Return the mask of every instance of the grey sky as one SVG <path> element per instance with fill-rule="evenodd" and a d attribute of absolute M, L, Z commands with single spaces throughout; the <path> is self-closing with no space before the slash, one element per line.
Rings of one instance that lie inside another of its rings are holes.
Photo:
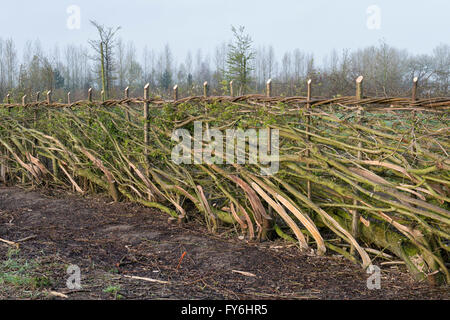
<path fill-rule="evenodd" d="M 215 46 L 231 38 L 230 25 L 245 25 L 257 45 L 272 44 L 278 56 L 287 50 L 298 48 L 306 52 L 311 52 L 321 58 L 334 48 L 338 49 L 347 48 L 354 49 L 374 44 L 383 38 L 391 45 L 408 50 L 413 53 L 429 53 L 439 43 L 450 43 L 450 0 L 444 0 L 341 0 L 337 1 L 327 0 L 194 0 L 187 1 L 177 0 L 168 1 L 156 0 L 111 0 L 107 1 L 83 0 L 19 0 L 9 1 L 3 0 L 0 15 L 0 37 L 7 38 L 12 37 L 20 50 L 26 40 L 40 39 L 44 48 L 50 49 L 56 43 L 61 46 L 70 43 L 86 44 L 88 38 L 96 38 L 95 29 L 88 23 L 91 18 L 103 24 L 123 27 L 119 35 L 125 40 L 133 40 L 139 50 L 139 57 L 144 44 L 157 50 L 162 49 L 165 43 L 169 43 L 177 60 L 183 59 L 189 49 L 194 53 L 200 47 L 204 53 L 212 53 Z M 69 5 L 78 5 L 81 9 L 81 28 L 77 30 L 70 30 L 65 26 L 69 15 L 66 11 Z M 369 30 L 366 24 L 368 15 L 365 10 L 371 5 L 377 5 L 381 10 L 381 28 L 377 30 Z"/>

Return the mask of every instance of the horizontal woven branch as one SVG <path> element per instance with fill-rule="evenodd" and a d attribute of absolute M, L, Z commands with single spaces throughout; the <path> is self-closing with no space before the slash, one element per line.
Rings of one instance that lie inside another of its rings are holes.
<path fill-rule="evenodd" d="M 159 98 L 152 98 L 146 100 L 142 98 L 114 99 L 103 101 L 94 101 L 82 100 L 67 104 L 54 102 L 50 103 L 46 101 L 33 102 L 22 104 L 15 103 L 11 104 L 5 103 L 0 105 L 3 108 L 26 107 L 32 108 L 37 107 L 48 107 L 52 108 L 73 107 L 88 105 L 93 105 L 106 107 L 123 104 L 138 104 L 146 102 L 155 105 L 163 105 L 169 103 L 176 105 L 184 103 L 202 103 L 225 102 L 235 103 L 238 102 L 246 102 L 270 104 L 275 104 L 280 103 L 288 105 L 304 105 L 308 103 L 307 98 L 299 96 L 293 97 L 267 97 L 263 95 L 256 94 L 254 95 L 246 95 L 237 97 L 225 96 L 212 96 L 208 97 L 200 96 L 193 96 L 184 98 L 177 100 L 167 100 Z M 369 97 L 360 100 L 353 96 L 346 96 L 335 98 L 315 98 L 308 101 L 312 106 L 335 105 L 355 106 L 358 105 L 372 105 L 378 107 L 417 107 L 431 109 L 446 109 L 450 107 L 450 97 L 419 99 L 414 101 L 410 98 L 398 97 L 389 97 L 385 98 Z"/>

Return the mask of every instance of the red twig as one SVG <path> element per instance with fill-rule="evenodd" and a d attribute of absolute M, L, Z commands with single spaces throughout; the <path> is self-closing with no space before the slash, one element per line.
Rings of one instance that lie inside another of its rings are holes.
<path fill-rule="evenodd" d="M 177 267 L 176 269 L 178 270 L 179 269 L 184 258 L 187 253 L 186 251 L 184 252 L 182 253 L 184 254 L 182 254 Z"/>

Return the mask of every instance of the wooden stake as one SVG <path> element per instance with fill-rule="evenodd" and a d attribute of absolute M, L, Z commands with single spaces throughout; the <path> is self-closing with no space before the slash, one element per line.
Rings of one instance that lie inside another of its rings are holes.
<path fill-rule="evenodd" d="M 174 101 L 177 101 L 178 99 L 178 85 L 175 85 L 173 89 L 173 95 Z"/>
<path fill-rule="evenodd" d="M 309 134 L 310 130 L 311 120 L 311 118 L 309 114 L 310 110 L 310 103 L 312 95 L 312 81 L 310 78 L 307 82 L 307 102 L 306 106 L 307 112 L 306 120 L 307 124 L 306 129 L 305 127 L 307 134 L 307 141 L 310 142 L 311 138 Z M 310 201 L 312 196 L 311 191 L 311 182 L 309 179 L 307 182 L 307 194 Z M 310 156 L 310 152 L 309 148 L 306 152 L 306 156 L 308 157 Z M 308 170 L 310 168 L 310 164 L 308 162 L 307 166 Z"/>
<path fill-rule="evenodd" d="M 36 128 L 37 116 L 37 111 L 35 107 L 34 109 L 34 113 L 33 111 L 34 119 L 34 128 Z M 40 91 L 36 92 L 36 102 L 39 102 L 40 98 L 40 92 L 38 92 Z"/>
<path fill-rule="evenodd" d="M 67 104 L 71 104 L 71 92 L 68 92 L 67 95 Z"/>
<path fill-rule="evenodd" d="M 234 95 L 233 81 L 232 79 L 229 83 L 230 91 L 230 96 L 233 97 Z"/>
<path fill-rule="evenodd" d="M 124 91 L 124 97 L 125 99 L 129 99 L 129 87 L 127 86 Z M 130 116 L 128 110 L 125 110 L 125 114 L 127 122 L 128 121 L 130 121 Z M 127 104 L 126 104 L 127 106 L 129 105 Z"/>
<path fill-rule="evenodd" d="M 24 95 L 22 98 L 22 106 L 25 106 L 26 105 L 26 101 L 27 95 Z"/>
<path fill-rule="evenodd" d="M 52 92 L 50 89 L 47 93 L 47 103 L 50 105 L 52 102 Z"/>
<path fill-rule="evenodd" d="M 1 179 L 5 185 L 7 182 L 7 173 L 8 169 L 7 168 L 6 161 L 2 160 L 2 162 L 0 165 L 0 173 Z M 7 94 L 6 99 L 7 104 L 11 104 L 10 94 Z M 11 108 L 9 106 L 8 111 L 9 114 L 11 112 Z M 7 152 L 5 149 L 5 154 L 7 154 Z"/>
<path fill-rule="evenodd" d="M 417 99 L 417 95 L 418 81 L 418 77 L 414 77 L 413 81 L 412 96 L 412 102 L 414 103 Z"/>
<path fill-rule="evenodd" d="M 357 240 L 359 236 L 359 224 L 360 216 L 359 212 L 356 208 L 354 211 L 353 209 L 352 228 L 352 236 Z M 362 84 L 363 80 L 363 76 L 359 76 L 356 80 L 356 100 L 363 100 L 363 88 Z M 358 104 L 357 116 L 356 120 L 358 124 L 361 122 L 362 106 Z M 358 160 L 362 160 L 362 155 L 361 150 L 358 150 L 357 155 Z M 355 251 L 355 247 L 352 245 L 350 249 L 350 255 L 354 255 Z M 358 148 L 361 149 L 362 147 L 362 143 L 360 140 L 358 143 Z M 353 203 L 355 206 L 358 205 L 358 201 L 354 199 Z M 362 137 L 358 130 L 358 138 Z"/>
<path fill-rule="evenodd" d="M 307 82 L 307 105 L 308 109 L 310 107 L 310 103 L 312 95 L 312 79 L 309 79 Z"/>
<path fill-rule="evenodd" d="M 54 177 L 54 181 L 57 182 L 58 180 L 58 171 L 56 158 L 52 158 L 52 169 Z M 52 104 L 52 92 L 50 89 L 47 93 L 47 101 L 48 105 Z M 50 122 L 51 119 L 51 113 L 49 109 L 48 111 L 48 116 Z"/>
<path fill-rule="evenodd" d="M 88 91 L 88 101 L 91 102 L 92 102 L 92 93 L 93 89 L 91 88 L 89 88 Z"/>
<path fill-rule="evenodd" d="M 413 109 L 413 110 L 411 114 L 412 121 L 413 123 L 411 129 L 411 134 L 413 138 L 412 149 L 413 153 L 417 153 L 416 142 L 415 127 L 417 120 L 417 115 L 416 110 Z M 416 102 L 417 98 L 418 77 L 414 77 L 413 81 L 412 94 L 412 103 Z M 413 166 L 417 165 L 417 159 L 413 159 L 412 164 Z M 415 197 L 416 199 L 416 195 L 412 195 Z"/>
<path fill-rule="evenodd" d="M 144 150 L 146 160 L 148 161 L 148 156 L 149 136 L 149 119 L 150 121 L 149 112 L 149 102 L 147 101 L 149 98 L 149 89 L 150 85 L 151 84 L 147 83 L 144 88 L 144 101 L 145 99 L 144 106 L 144 122 L 145 120 L 144 127 L 144 136 L 145 152 Z"/>
<path fill-rule="evenodd" d="M 364 78 L 362 77 L 364 76 L 359 76 L 356 80 L 356 98 L 359 100 L 361 100 L 363 96 L 363 92 L 362 83 Z"/>
<path fill-rule="evenodd" d="M 266 84 L 266 95 L 267 97 L 271 97 L 272 93 L 272 79 L 269 79 Z"/>
<path fill-rule="evenodd" d="M 206 80 L 203 85 L 204 96 L 205 98 L 208 97 L 209 89 L 208 91 L 209 87 L 208 89 L 208 83 Z"/>
<path fill-rule="evenodd" d="M 267 143 L 268 149 L 268 153 L 271 153 L 271 128 L 269 127 L 268 126 L 267 131 L 268 140 Z M 266 93 L 267 97 L 270 97 L 271 95 L 272 83 L 272 79 L 270 79 L 267 81 L 266 88 Z"/>

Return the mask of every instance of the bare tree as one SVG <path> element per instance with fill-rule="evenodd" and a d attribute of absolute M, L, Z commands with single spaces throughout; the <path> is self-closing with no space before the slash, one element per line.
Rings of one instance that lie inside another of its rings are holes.
<path fill-rule="evenodd" d="M 125 83 L 132 88 L 137 88 L 139 84 L 142 84 L 143 76 L 144 73 L 141 64 L 137 61 L 136 54 L 136 49 L 132 41 L 127 43 L 127 48 L 125 58 L 126 63 L 125 66 Z"/>
<path fill-rule="evenodd" d="M 7 90 L 6 85 L 6 76 L 4 58 L 3 52 L 4 50 L 4 43 L 2 39 L 0 37 L 0 96 L 4 96 Z"/>
<path fill-rule="evenodd" d="M 434 61 L 434 70 L 436 90 L 436 95 L 447 96 L 449 95 L 450 87 L 450 46 L 445 44 L 441 44 L 433 50 L 433 56 L 432 60 Z"/>
<path fill-rule="evenodd" d="M 155 71 L 155 59 L 156 55 L 153 49 L 149 49 L 146 45 L 143 53 L 143 74 L 144 82 L 146 83 L 150 83 L 153 88 L 155 85 L 155 79 L 154 75 Z"/>
<path fill-rule="evenodd" d="M 127 65 L 126 56 L 126 51 L 125 46 L 121 38 L 120 40 L 120 37 L 117 41 L 116 46 L 116 64 L 117 80 L 117 84 L 120 90 L 124 89 L 128 84 L 124 83 L 126 82 L 126 63 Z"/>
<path fill-rule="evenodd" d="M 16 50 L 14 41 L 11 39 L 7 39 L 4 44 L 4 61 L 6 77 L 6 85 L 7 87 L 12 89 L 15 85 L 17 70 L 18 65 L 17 56 L 17 52 Z"/>
<path fill-rule="evenodd" d="M 132 42 L 125 43 L 116 37 L 119 28 L 106 27 L 92 21 L 99 35 L 97 39 L 89 41 L 89 45 L 68 45 L 60 50 L 56 47 L 49 51 L 43 50 L 39 41 L 26 42 L 23 49 L 23 56 L 19 58 L 14 41 L 10 39 L 0 39 L 0 100 L 8 93 L 12 93 L 15 100 L 24 95 L 53 88 L 55 99 L 67 98 L 62 89 L 71 91 L 73 99 L 80 99 L 85 96 L 87 88 L 97 84 L 101 88 L 101 64 L 103 55 L 106 94 L 112 94 L 112 90 L 128 86 L 135 87 L 150 83 L 152 88 L 162 89 L 160 93 L 167 94 L 173 84 L 178 84 L 182 91 L 190 95 L 202 93 L 202 83 L 207 80 L 212 94 L 228 93 L 230 80 L 235 80 L 235 89 L 239 92 L 241 70 L 247 69 L 246 88 L 262 93 L 267 79 L 272 78 L 277 85 L 274 94 L 299 95 L 306 94 L 306 79 L 311 78 L 314 84 L 314 94 L 318 96 L 354 95 L 355 78 L 360 75 L 364 75 L 364 91 L 367 95 L 386 96 L 410 95 L 412 78 L 419 77 L 419 96 L 448 96 L 450 92 L 450 44 L 441 44 L 428 54 L 411 54 L 405 50 L 395 48 L 382 41 L 377 45 L 355 50 L 332 51 L 319 66 L 312 54 L 297 49 L 276 56 L 273 46 L 260 46 L 257 50 L 253 50 L 251 39 L 241 29 L 235 29 L 235 38 L 231 46 L 223 42 L 216 47 L 211 56 L 199 49 L 193 57 L 189 50 L 183 63 L 176 62 L 168 45 L 158 52 L 146 46 L 139 60 L 137 50 Z M 223 72 L 230 71 L 230 50 L 234 44 L 235 49 L 234 74 Z M 245 60 L 245 55 L 238 55 L 243 52 L 249 54 Z M 248 51 L 238 51 L 248 47 Z"/>
<path fill-rule="evenodd" d="M 104 87 L 105 93 L 108 96 L 110 92 L 113 85 L 115 68 L 114 49 L 116 44 L 116 40 L 115 38 L 117 33 L 122 27 L 108 27 L 101 25 L 95 21 L 91 21 L 91 24 L 98 30 L 99 40 L 89 40 L 89 43 L 94 51 L 97 52 L 93 59 L 97 62 L 97 66 L 96 73 L 99 75 L 99 79 L 101 79 L 101 70 L 102 58 L 104 63 L 105 89 Z M 101 49 L 101 48 L 103 48 L 103 53 Z"/>

